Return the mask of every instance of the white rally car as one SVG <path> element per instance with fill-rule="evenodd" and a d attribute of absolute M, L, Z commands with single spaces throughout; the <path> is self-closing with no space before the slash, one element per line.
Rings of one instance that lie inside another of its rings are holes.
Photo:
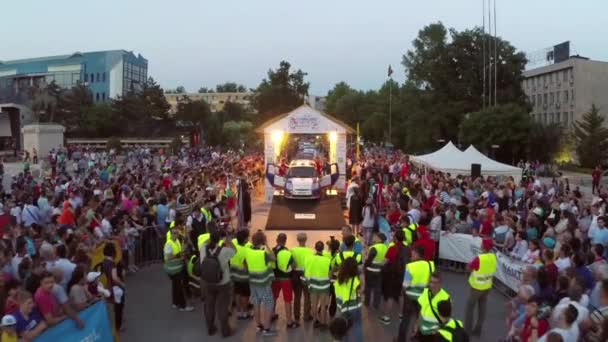
<path fill-rule="evenodd" d="M 266 177 L 272 186 L 282 191 L 285 198 L 294 199 L 319 199 L 325 189 L 332 187 L 336 182 L 339 176 L 337 164 L 330 164 L 331 173 L 320 177 L 317 172 L 314 160 L 306 159 L 298 159 L 290 162 L 288 171 L 284 177 L 277 175 L 278 168 L 273 164 L 268 164 L 267 167 Z"/>

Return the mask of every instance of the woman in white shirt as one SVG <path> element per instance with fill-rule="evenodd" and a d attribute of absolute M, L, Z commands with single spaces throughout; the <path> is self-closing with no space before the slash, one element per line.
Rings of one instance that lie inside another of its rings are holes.
<path fill-rule="evenodd" d="M 528 250 L 524 255 L 522 259 L 523 262 L 530 264 L 535 264 L 539 259 L 540 248 L 539 243 L 537 240 L 532 240 L 534 241 L 530 241 Z"/>
<path fill-rule="evenodd" d="M 525 232 L 518 232 L 516 235 L 516 242 L 514 247 L 511 253 L 510 252 L 511 257 L 515 258 L 521 261 L 525 254 L 528 250 L 528 243 L 525 238 L 526 236 Z"/>
<path fill-rule="evenodd" d="M 362 215 L 363 219 L 362 224 L 365 240 L 366 245 L 370 245 L 372 240 L 374 225 L 375 227 L 376 214 L 376 210 L 372 199 L 368 198 L 365 205 L 362 210 Z"/>
<path fill-rule="evenodd" d="M 571 249 L 569 245 L 563 244 L 565 245 L 561 245 L 559 252 L 559 256 L 555 263 L 558 269 L 558 272 L 561 272 L 565 270 L 571 266 L 571 261 L 570 257 L 571 253 Z"/>

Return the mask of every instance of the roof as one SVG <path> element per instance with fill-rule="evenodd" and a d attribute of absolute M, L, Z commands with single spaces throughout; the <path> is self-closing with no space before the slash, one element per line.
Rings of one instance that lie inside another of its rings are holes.
<path fill-rule="evenodd" d="M 108 53 L 112 52 L 129 53 L 133 52 L 122 49 L 118 50 L 113 50 L 97 51 L 85 52 L 75 51 L 74 53 L 63 55 L 48 56 L 42 57 L 27 58 L 11 60 L 3 61 L 5 60 L 0 60 L 0 65 L 7 65 L 28 63 L 37 62 L 53 61 L 57 60 L 68 59 L 72 57 L 81 57 L 84 55 L 96 53 Z"/>
<path fill-rule="evenodd" d="M 264 123 L 256 129 L 256 132 L 263 133 L 264 129 L 278 121 L 287 117 L 294 112 L 302 108 L 308 108 L 316 112 L 323 117 L 341 126 L 345 129 L 347 133 L 353 134 L 357 131 L 344 122 L 330 115 L 315 109 L 306 104 L 302 104 L 302 105 L 286 113 L 278 115 Z"/>

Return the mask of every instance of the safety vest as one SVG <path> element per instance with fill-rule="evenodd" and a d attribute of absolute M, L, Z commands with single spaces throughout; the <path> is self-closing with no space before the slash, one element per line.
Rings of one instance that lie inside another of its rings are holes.
<path fill-rule="evenodd" d="M 165 244 L 165 246 L 167 245 L 171 245 L 172 251 L 172 256 L 174 257 L 180 253 L 182 249 L 181 243 L 178 238 L 177 240 L 168 239 Z M 168 254 L 164 254 L 164 260 L 166 261 L 169 259 L 167 255 Z"/>
<path fill-rule="evenodd" d="M 418 224 L 414 223 L 410 223 L 408 226 L 403 228 L 403 230 L 405 237 L 404 243 L 407 245 L 411 245 L 413 243 L 414 239 L 414 234 L 415 234 L 418 227 Z"/>
<path fill-rule="evenodd" d="M 409 285 L 404 282 L 403 286 L 405 289 L 405 291 L 409 298 L 414 300 L 418 299 L 422 292 L 427 287 L 430 280 L 431 275 L 435 270 L 435 266 L 433 261 L 418 260 L 406 264 L 406 272 L 409 272 L 412 277 L 411 281 Z"/>
<path fill-rule="evenodd" d="M 420 306 L 420 315 L 421 319 L 420 328 L 419 329 L 421 334 L 426 335 L 430 335 L 434 333 L 439 329 L 440 323 L 434 315 L 433 310 L 437 313 L 437 306 L 440 301 L 450 300 L 450 295 L 443 288 L 434 296 L 432 296 L 429 302 L 429 289 L 425 288 L 418 299 L 418 302 Z"/>
<path fill-rule="evenodd" d="M 343 251 L 338 253 L 336 256 L 334 263 L 335 263 L 335 266 L 340 266 L 344 260 L 345 260 L 350 257 L 355 257 L 356 262 L 361 265 L 362 259 L 361 254 L 355 252 L 351 250 L 346 250 L 348 251 Z"/>
<path fill-rule="evenodd" d="M 360 284 L 358 277 L 354 277 L 343 282 L 345 283 L 334 282 L 335 297 L 336 297 L 337 312 L 343 313 L 361 308 L 361 303 L 358 297 L 357 293 L 357 289 Z"/>
<path fill-rule="evenodd" d="M 296 266 L 295 270 L 297 271 L 304 272 L 306 263 L 306 259 L 314 254 L 314 252 L 311 248 L 298 246 L 291 249 L 291 252 L 293 256 Z"/>
<path fill-rule="evenodd" d="M 479 261 L 479 270 L 473 270 L 469 278 L 469 283 L 472 288 L 478 290 L 483 291 L 488 290 L 492 288 L 493 281 L 493 277 L 497 269 L 497 259 L 495 254 L 491 253 L 486 253 L 478 255 Z"/>
<path fill-rule="evenodd" d="M 262 249 L 248 249 L 246 255 L 245 260 L 247 264 L 247 269 L 249 277 L 249 281 L 251 285 L 260 286 L 264 286 L 269 284 L 274 278 L 274 274 L 266 261 L 266 251 Z"/>
<path fill-rule="evenodd" d="M 391 241 L 388 245 L 389 248 L 395 245 L 395 242 L 393 241 Z M 408 246 L 406 242 L 407 241 L 402 241 L 402 245 L 404 246 Z"/>
<path fill-rule="evenodd" d="M 291 262 L 292 258 L 292 252 L 283 246 L 281 246 L 275 250 L 276 260 L 274 269 L 275 279 L 282 280 L 290 279 L 292 270 Z"/>
<path fill-rule="evenodd" d="M 207 223 L 211 222 L 213 218 L 212 214 L 207 208 L 203 207 L 201 208 L 201 212 L 205 218 L 206 222 Z"/>
<path fill-rule="evenodd" d="M 197 247 L 199 251 L 200 251 L 202 247 L 210 238 L 210 233 L 205 233 L 200 235 L 199 235 L 197 239 Z M 219 246 L 223 246 L 224 242 L 224 240 L 220 240 L 218 244 Z"/>
<path fill-rule="evenodd" d="M 331 284 L 329 275 L 331 266 L 331 259 L 323 255 L 315 254 L 308 257 L 306 262 L 305 271 L 304 275 L 307 280 L 310 291 L 315 292 L 325 292 L 329 290 Z"/>
<path fill-rule="evenodd" d="M 441 326 L 438 330 L 438 332 L 444 340 L 449 342 L 453 342 L 453 336 L 452 331 L 444 328 L 451 328 L 452 330 L 456 329 L 457 326 L 462 327 L 463 327 L 462 321 L 451 319 L 448 322 Z"/>
<path fill-rule="evenodd" d="M 251 243 L 249 241 L 244 245 L 239 245 L 237 240 L 233 238 L 232 242 L 236 248 L 236 254 L 231 258 L 230 263 L 231 277 L 233 281 L 244 282 L 248 282 L 248 273 L 245 267 L 245 258 L 248 251 L 251 247 Z"/>
<path fill-rule="evenodd" d="M 376 255 L 370 265 L 366 267 L 366 270 L 373 273 L 380 273 L 386 261 L 385 258 L 388 248 L 384 243 L 377 243 L 370 247 L 375 249 L 376 251 Z"/>
<path fill-rule="evenodd" d="M 191 256 L 187 264 L 187 271 L 189 276 L 197 278 L 193 273 L 195 259 L 199 256 L 195 254 Z"/>

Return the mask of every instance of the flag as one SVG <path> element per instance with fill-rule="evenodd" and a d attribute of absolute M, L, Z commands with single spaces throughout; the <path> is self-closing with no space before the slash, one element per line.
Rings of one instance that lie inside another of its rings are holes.
<path fill-rule="evenodd" d="M 356 147 L 356 160 L 359 161 L 360 151 L 360 137 L 359 122 L 357 122 L 357 130 Z"/>
<path fill-rule="evenodd" d="M 390 77 L 392 75 L 393 71 L 392 67 L 389 63 L 388 70 L 388 77 Z"/>

